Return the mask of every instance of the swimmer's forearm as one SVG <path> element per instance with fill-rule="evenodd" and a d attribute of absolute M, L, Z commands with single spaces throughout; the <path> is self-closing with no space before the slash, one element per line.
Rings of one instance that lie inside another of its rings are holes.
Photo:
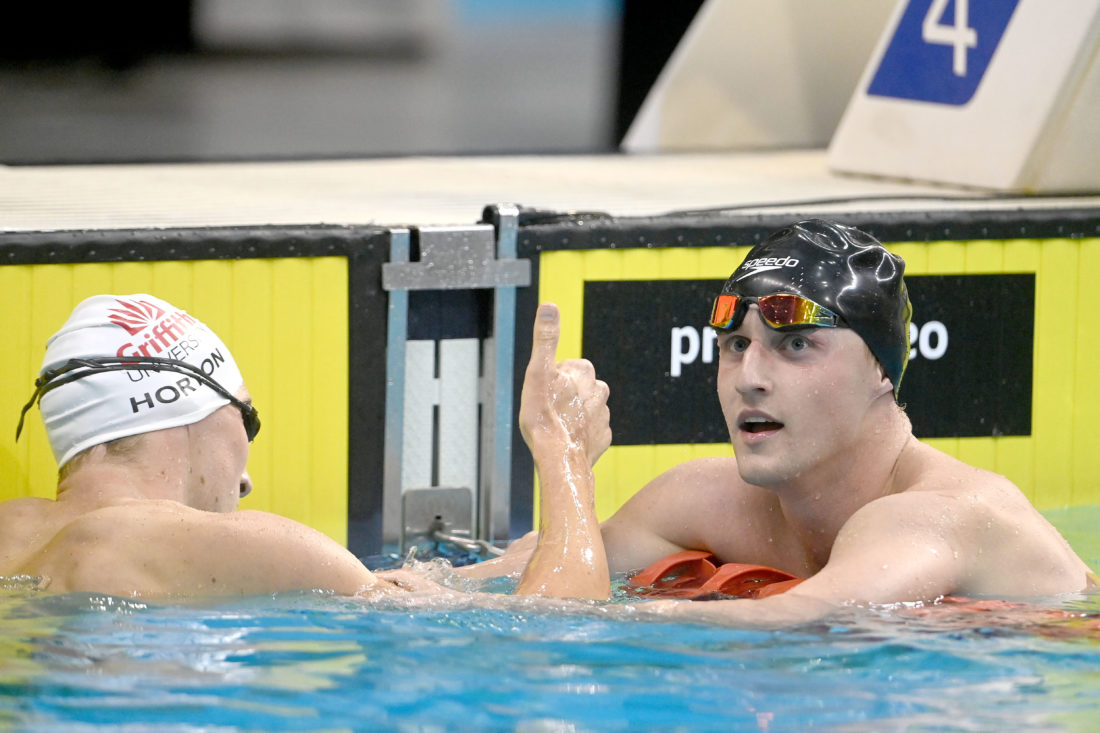
<path fill-rule="evenodd" d="M 817 598 L 789 593 L 757 600 L 737 599 L 701 602 L 662 600 L 638 604 L 637 609 L 643 614 L 672 621 L 755 629 L 772 629 L 785 628 L 812 623 L 828 616 L 836 610 L 836 605 Z"/>
<path fill-rule="evenodd" d="M 455 572 L 461 576 L 469 578 L 492 578 L 505 576 L 520 575 L 524 569 L 537 543 L 538 531 L 532 531 L 511 543 L 508 547 L 504 555 L 480 562 L 455 568 Z"/>
<path fill-rule="evenodd" d="M 540 528 L 537 545 L 531 556 L 516 591 L 517 595 L 536 595 L 604 600 L 611 594 L 607 562 L 594 505 L 594 478 L 583 446 L 569 444 L 562 450 L 534 450 L 540 483 Z"/>

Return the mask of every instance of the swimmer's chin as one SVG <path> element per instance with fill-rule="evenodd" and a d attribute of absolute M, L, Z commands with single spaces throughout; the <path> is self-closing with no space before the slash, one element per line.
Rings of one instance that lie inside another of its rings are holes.
<path fill-rule="evenodd" d="M 755 469 L 750 465 L 745 465 L 750 462 L 743 460 L 738 462 L 738 473 L 742 480 L 750 485 L 765 489 L 779 488 L 788 484 L 792 481 L 792 477 L 784 473 L 779 473 L 771 470 Z"/>

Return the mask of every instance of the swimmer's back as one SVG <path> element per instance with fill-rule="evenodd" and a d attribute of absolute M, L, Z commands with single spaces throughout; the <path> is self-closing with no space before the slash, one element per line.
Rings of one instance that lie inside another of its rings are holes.
<path fill-rule="evenodd" d="M 252 511 L 217 513 L 201 511 L 170 500 L 129 500 L 85 512 L 63 524 L 15 569 L 17 573 L 42 577 L 42 588 L 52 593 L 82 591 L 145 597 L 170 597 L 204 595 L 251 595 L 287 590 L 320 588 L 350 595 L 379 582 L 352 554 L 317 531 L 278 515 Z"/>
<path fill-rule="evenodd" d="M 116 504 L 94 507 L 83 506 L 79 501 L 22 498 L 0 503 L 0 576 L 28 575 L 43 578 L 42 586 L 56 592 L 93 589 L 111 592 L 97 578 L 109 574 L 117 578 L 127 576 L 135 554 L 146 558 L 164 550 L 160 542 L 138 548 L 136 534 L 149 535 L 160 532 L 165 508 L 173 502 L 127 500 Z M 148 512 L 147 508 L 160 506 L 161 512 Z M 96 570 L 99 565 L 110 570 Z"/>

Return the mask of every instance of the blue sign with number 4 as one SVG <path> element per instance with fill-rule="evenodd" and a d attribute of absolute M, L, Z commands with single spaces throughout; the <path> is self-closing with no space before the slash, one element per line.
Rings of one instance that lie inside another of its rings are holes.
<path fill-rule="evenodd" d="M 1019 0 L 910 0 L 868 88 L 869 95 L 909 99 L 951 105 L 963 105 L 970 101 L 986 71 Z"/>

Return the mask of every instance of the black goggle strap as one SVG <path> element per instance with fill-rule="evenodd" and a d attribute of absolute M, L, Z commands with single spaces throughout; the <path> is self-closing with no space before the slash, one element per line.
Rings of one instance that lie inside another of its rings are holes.
<path fill-rule="evenodd" d="M 16 432 L 16 441 L 20 436 L 27 412 L 48 392 L 61 386 L 95 374 L 117 371 L 174 371 L 194 378 L 239 408 L 244 415 L 246 424 L 249 428 L 249 441 L 254 437 L 253 426 L 258 432 L 258 418 L 254 407 L 241 401 L 197 367 L 182 361 L 158 357 L 136 356 L 120 357 L 96 357 L 71 359 L 58 368 L 48 370 L 35 380 L 36 390 L 22 409 Z"/>

